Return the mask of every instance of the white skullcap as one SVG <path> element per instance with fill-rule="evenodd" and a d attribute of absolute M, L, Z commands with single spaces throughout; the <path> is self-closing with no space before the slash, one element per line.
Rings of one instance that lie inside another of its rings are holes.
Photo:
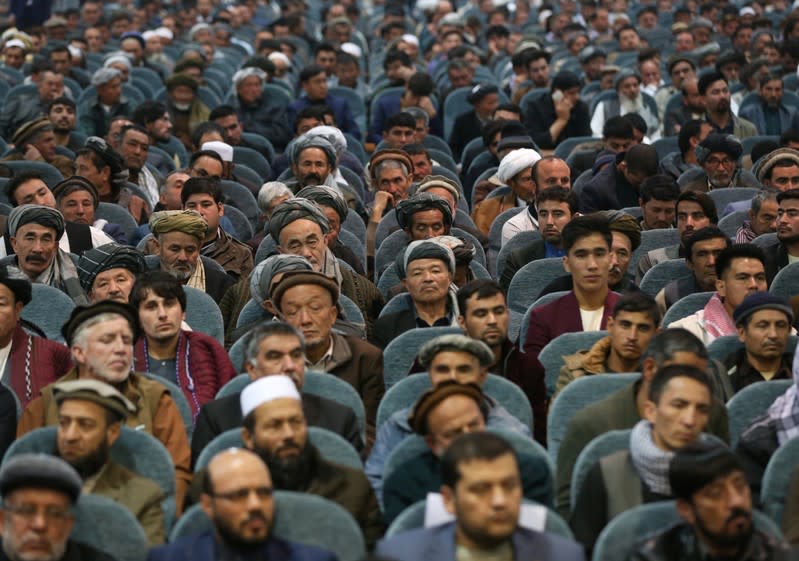
<path fill-rule="evenodd" d="M 261 82 L 265 83 L 267 79 L 267 76 L 265 72 L 259 68 L 255 67 L 247 67 L 238 71 L 233 75 L 232 80 L 236 87 L 245 79 L 249 77 L 254 76 L 258 77 Z"/>
<path fill-rule="evenodd" d="M 79 47 L 69 44 L 71 45 L 67 45 L 67 49 L 69 50 L 71 56 L 74 57 L 81 57 L 83 56 L 83 52 Z"/>
<path fill-rule="evenodd" d="M 552 10 L 546 9 L 539 12 L 538 21 L 541 26 L 545 25 L 547 19 L 553 14 Z"/>
<path fill-rule="evenodd" d="M 282 375 L 269 375 L 260 378 L 246 386 L 240 395 L 240 401 L 242 417 L 245 417 L 255 409 L 263 404 L 277 399 L 288 398 L 301 401 L 301 397 L 292 379 L 288 376 Z"/>
<path fill-rule="evenodd" d="M 503 184 L 507 185 L 509 180 L 525 169 L 531 167 L 542 158 L 536 150 L 528 148 L 523 148 L 512 151 L 505 156 L 500 163 L 497 173 L 497 177 Z"/>
<path fill-rule="evenodd" d="M 145 41 L 145 42 L 150 40 L 150 39 L 158 37 L 158 36 L 155 31 L 151 30 L 149 30 L 142 33 L 142 37 Z"/>
<path fill-rule="evenodd" d="M 153 32 L 159 37 L 169 40 L 173 40 L 174 36 L 173 32 L 168 28 L 163 26 L 158 28 Z"/>
<path fill-rule="evenodd" d="M 342 43 L 340 47 L 342 51 L 347 53 L 357 58 L 363 57 L 363 52 L 361 48 L 357 45 L 351 42 Z"/>
<path fill-rule="evenodd" d="M 747 15 L 754 16 L 757 14 L 753 8 L 749 6 L 745 6 L 739 10 L 739 16 L 743 16 Z"/>
<path fill-rule="evenodd" d="M 217 153 L 224 162 L 233 162 L 233 149 L 231 145 L 220 141 L 210 141 L 202 144 L 201 150 L 209 150 Z"/>
<path fill-rule="evenodd" d="M 271 62 L 280 61 L 288 67 L 292 66 L 290 60 L 288 56 L 281 52 L 272 52 L 267 57 Z"/>
<path fill-rule="evenodd" d="M 438 4 L 438 0 L 417 0 L 416 4 L 416 8 L 422 12 L 427 11 L 431 11 L 436 9 Z"/>
<path fill-rule="evenodd" d="M 130 57 L 125 53 L 118 51 L 106 57 L 103 64 L 104 67 L 108 67 L 112 64 L 119 62 L 123 63 L 129 70 L 132 68 L 132 62 Z"/>
<path fill-rule="evenodd" d="M 411 34 L 405 34 L 401 36 L 401 40 L 405 42 L 413 45 L 417 47 L 421 46 L 417 37 Z"/>
<path fill-rule="evenodd" d="M 12 47 L 16 47 L 20 48 L 25 51 L 27 49 L 23 41 L 20 40 L 15 38 L 10 40 L 5 43 L 4 48 Z"/>
<path fill-rule="evenodd" d="M 347 140 L 341 130 L 335 127 L 326 125 L 322 125 L 311 128 L 302 136 L 306 138 L 318 137 L 322 137 L 329 141 L 333 146 L 337 154 L 338 154 L 347 149 Z"/>

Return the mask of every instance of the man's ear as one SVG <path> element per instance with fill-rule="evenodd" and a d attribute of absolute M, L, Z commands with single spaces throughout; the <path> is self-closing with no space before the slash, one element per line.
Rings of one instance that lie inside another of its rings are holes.
<path fill-rule="evenodd" d="M 735 327 L 737 328 L 736 329 L 739 341 L 743 343 L 745 339 L 745 328 L 743 325 L 739 325 Z"/>
<path fill-rule="evenodd" d="M 694 510 L 692 506 L 687 500 L 678 498 L 676 501 L 676 508 L 679 515 L 682 518 L 691 525 L 694 525 L 696 521 L 696 516 Z"/>
<path fill-rule="evenodd" d="M 563 267 L 564 269 L 567 273 L 571 273 L 571 272 L 569 264 L 569 260 L 568 255 L 564 255 L 562 258 Z"/>
<path fill-rule="evenodd" d="M 614 324 L 614 320 L 613 316 L 608 316 L 606 324 L 606 330 L 611 330 Z"/>
<path fill-rule="evenodd" d="M 118 421 L 113 423 L 108 427 L 107 432 L 107 442 L 109 447 L 113 445 L 119 437 L 121 433 L 121 423 L 122 422 Z"/>
<path fill-rule="evenodd" d="M 458 315 L 457 318 L 457 322 L 459 327 L 465 331 L 466 331 L 465 318 L 463 315 Z"/>
<path fill-rule="evenodd" d="M 218 202 L 219 212 L 219 216 L 224 216 L 225 204 L 220 202 L 219 204 Z"/>
<path fill-rule="evenodd" d="M 440 492 L 442 496 L 444 506 L 450 514 L 455 515 L 455 503 L 454 490 L 450 487 L 446 485 L 441 485 Z"/>
<path fill-rule="evenodd" d="M 254 446 L 254 442 L 252 436 L 250 432 L 246 427 L 242 426 L 241 431 L 241 437 L 244 444 L 245 448 L 249 450 L 253 450 Z"/>
<path fill-rule="evenodd" d="M 150 241 L 154 250 L 155 254 L 160 254 L 160 250 L 161 248 L 160 243 L 157 237 L 158 236 L 153 235 Z"/>
<path fill-rule="evenodd" d="M 653 423 L 654 423 L 657 406 L 656 404 L 647 398 L 644 403 L 643 418 Z"/>

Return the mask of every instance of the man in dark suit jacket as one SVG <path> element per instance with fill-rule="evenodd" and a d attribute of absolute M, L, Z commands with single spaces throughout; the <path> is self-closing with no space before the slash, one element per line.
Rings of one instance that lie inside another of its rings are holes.
<path fill-rule="evenodd" d="M 799 256 L 799 220 L 795 216 L 799 208 L 799 189 L 791 189 L 777 194 L 778 209 L 777 232 L 778 242 L 762 248 L 766 256 L 766 273 L 770 284 L 776 274 L 790 263 L 790 259 Z"/>
<path fill-rule="evenodd" d="M 488 122 L 499 105 L 498 86 L 491 84 L 478 84 L 472 88 L 467 97 L 467 101 L 472 104 L 473 109 L 458 116 L 455 121 L 448 140 L 456 161 L 460 161 L 462 152 L 466 145 L 473 139 L 481 136 L 484 124 Z"/>
<path fill-rule="evenodd" d="M 289 325 L 281 322 L 266 322 L 252 330 L 245 352 L 245 368 L 252 381 L 264 376 L 282 374 L 290 376 L 301 391 L 305 370 L 305 347 L 301 334 Z M 200 410 L 192 437 L 192 464 L 196 461 L 205 446 L 214 438 L 225 431 L 242 426 L 240 392 L 208 403 Z M 349 441 L 359 452 L 363 447 L 363 442 L 354 412 L 349 408 L 334 401 L 311 394 L 302 394 L 303 410 L 308 425 L 324 428 L 338 434 Z"/>
<path fill-rule="evenodd" d="M 255 453 L 245 450 L 235 449 L 222 452 L 213 458 L 209 464 L 205 488 L 201 504 L 204 511 L 211 520 L 214 530 L 180 539 L 168 545 L 150 550 L 147 561 L 213 561 L 221 559 L 240 557 L 242 549 L 246 548 L 248 557 L 286 561 L 336 561 L 337 557 L 331 552 L 311 546 L 294 543 L 272 536 L 272 529 L 276 515 L 271 476 L 265 464 Z M 253 494 L 258 499 L 253 503 Z"/>
<path fill-rule="evenodd" d="M 550 93 L 541 94 L 530 99 L 524 109 L 525 125 L 529 131 L 530 135 L 539 147 L 545 149 L 552 149 L 567 138 L 591 135 L 589 108 L 585 102 L 579 99 L 581 83 L 577 75 L 569 71 L 561 71 L 554 77 Z"/>
<path fill-rule="evenodd" d="M 402 561 L 432 560 L 441 561 L 455 561 L 457 548 L 465 549 L 472 556 L 480 558 L 483 552 L 506 548 L 508 557 L 516 560 L 533 559 L 540 561 L 582 561 L 585 557 L 581 546 L 575 542 L 548 533 L 520 528 L 518 523 L 522 497 L 522 484 L 516 455 L 512 447 L 498 435 L 484 432 L 463 434 L 455 439 L 441 458 L 442 494 L 445 507 L 455 518 L 454 522 L 432 528 L 416 529 L 398 534 L 379 543 L 376 552 L 379 556 Z M 473 493 L 477 486 L 491 490 L 485 493 Z"/>
<path fill-rule="evenodd" d="M 325 105 L 333 111 L 336 125 L 342 132 L 350 134 L 360 141 L 362 134 L 356 123 L 348 104 L 345 99 L 328 93 L 328 89 L 326 73 L 323 67 L 313 64 L 302 69 L 300 76 L 300 84 L 304 93 L 288 107 L 289 119 L 292 123 L 297 113 L 306 107 L 313 105 Z"/>

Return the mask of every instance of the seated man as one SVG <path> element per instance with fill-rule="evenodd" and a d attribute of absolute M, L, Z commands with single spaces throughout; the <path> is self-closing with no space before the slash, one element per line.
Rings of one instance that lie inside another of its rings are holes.
<path fill-rule="evenodd" d="M 448 139 L 455 160 L 460 162 L 463 150 L 472 139 L 480 137 L 483 125 L 491 119 L 499 104 L 499 88 L 493 84 L 477 84 L 471 88 L 466 98 L 467 102 L 472 105 L 473 109 L 464 112 L 456 117 Z"/>
<path fill-rule="evenodd" d="M 588 213 L 600 210 L 619 210 L 627 207 L 640 206 L 640 199 L 639 190 L 643 181 L 657 173 L 659 160 L 656 149 L 650 145 L 639 144 L 630 147 L 625 153 L 617 155 L 615 161 L 601 170 L 585 185 L 581 195 L 581 212 Z"/>
<path fill-rule="evenodd" d="M 377 409 L 385 389 L 383 378 L 383 355 L 381 350 L 358 337 L 336 333 L 333 329 L 338 313 L 339 290 L 335 280 L 313 271 L 288 271 L 270 283 L 270 303 L 278 318 L 296 328 L 304 337 L 306 349 L 306 366 L 311 370 L 330 373 L 349 383 L 359 394 L 365 407 L 367 440 L 369 447 L 374 440 Z"/>
<path fill-rule="evenodd" d="M 388 211 L 397 206 L 399 202 L 408 198 L 410 188 L 413 182 L 414 165 L 411 159 L 403 150 L 383 149 L 375 152 L 369 161 L 367 180 L 374 194 L 374 199 L 367 209 L 368 216 L 367 229 L 367 252 L 369 256 L 375 255 L 375 235 L 377 226 Z"/>
<path fill-rule="evenodd" d="M 305 371 L 305 349 L 303 337 L 294 327 L 282 322 L 264 322 L 251 331 L 245 346 L 245 358 L 244 367 L 251 381 L 270 375 L 283 374 L 290 376 L 301 392 Z M 192 438 L 192 461 L 196 461 L 205 446 L 215 437 L 229 429 L 241 427 L 242 421 L 239 392 L 210 402 L 202 407 L 198 416 Z M 359 451 L 364 447 L 355 416 L 351 409 L 329 399 L 306 393 L 303 396 L 303 411 L 309 425 L 324 428 L 338 434 L 347 440 Z"/>
<path fill-rule="evenodd" d="M 455 380 L 445 380 L 422 394 L 415 403 L 407 421 L 414 432 L 423 437 L 428 448 L 424 453 L 396 466 L 390 476 L 384 481 L 382 494 L 384 518 L 388 525 L 406 508 L 421 500 L 425 499 L 428 493 L 437 491 L 441 488 L 440 459 L 454 439 L 460 434 L 485 431 L 486 406 L 484 394 L 478 385 L 471 383 L 463 384 Z M 552 505 L 552 482 L 546 460 L 542 457 L 524 455 L 519 458 L 524 497 L 544 505 Z"/>
<path fill-rule="evenodd" d="M 760 189 L 752 199 L 748 213 L 748 219 L 744 221 L 737 231 L 735 237 L 735 243 L 750 243 L 758 236 L 767 233 L 775 233 L 778 214 L 777 191 L 770 189 Z"/>
<path fill-rule="evenodd" d="M 795 112 L 792 107 L 785 102 L 783 98 L 784 86 L 780 75 L 769 73 L 760 77 L 758 83 L 759 88 L 757 92 L 756 99 L 753 103 L 748 103 L 740 108 L 739 117 L 747 120 L 753 124 L 760 135 L 778 136 L 792 127 L 794 122 L 793 117 Z"/>
<path fill-rule="evenodd" d="M 594 136 L 598 137 L 603 130 L 603 126 L 608 119 L 617 116 L 623 116 L 634 113 L 640 115 L 646 123 L 647 135 L 651 137 L 657 134 L 660 125 L 660 121 L 657 109 L 647 104 L 641 89 L 642 81 L 641 77 L 636 70 L 626 68 L 618 72 L 613 79 L 613 88 L 618 96 L 598 102 L 591 117 L 590 125 Z"/>
<path fill-rule="evenodd" d="M 584 407 L 574 415 L 567 425 L 557 456 L 556 493 L 557 506 L 562 515 L 568 517 L 573 510 L 570 489 L 574 466 L 580 453 L 594 438 L 612 430 L 631 429 L 646 416 L 644 406 L 649 394 L 649 389 L 656 370 L 673 364 L 694 367 L 704 372 L 708 372 L 709 358 L 707 350 L 700 340 L 684 329 L 668 329 L 657 334 L 652 339 L 641 357 L 642 378 L 601 400 Z M 713 378 L 713 397 L 707 431 L 725 441 L 729 441 L 729 429 L 726 409 L 718 397 L 722 395 L 718 389 L 720 382 Z"/>
<path fill-rule="evenodd" d="M 685 256 L 684 243 L 699 229 L 709 226 L 715 226 L 718 222 L 718 217 L 714 201 L 707 194 L 694 191 L 683 191 L 677 199 L 676 208 L 677 227 L 680 238 L 680 243 L 675 245 L 651 250 L 638 262 L 636 276 L 636 284 L 640 284 L 645 273 L 655 265 L 660 262 Z"/>
<path fill-rule="evenodd" d="M 698 81 L 694 76 L 683 78 L 679 89 L 681 94 L 680 103 L 674 106 L 665 113 L 663 120 L 663 136 L 667 137 L 679 135 L 688 123 L 694 120 L 704 120 L 705 107 L 704 98 L 699 94 Z M 706 124 L 710 129 L 710 123 Z M 686 64 L 682 62 L 679 64 Z"/>
<path fill-rule="evenodd" d="M 768 260 L 768 272 L 770 280 L 780 270 L 799 257 L 799 189 L 791 189 L 777 194 L 778 211 L 777 216 L 777 242 L 763 248 Z"/>
<path fill-rule="evenodd" d="M 592 550 L 601 531 L 615 516 L 638 505 L 671 498 L 672 492 L 666 470 L 670 460 L 678 450 L 694 442 L 706 440 L 706 436 L 701 434 L 708 422 L 712 397 L 710 380 L 705 372 L 691 366 L 671 365 L 659 369 L 653 377 L 643 407 L 645 417 L 632 428 L 628 449 L 603 457 L 588 471 L 577 494 L 570 522 L 576 537 L 588 550 Z"/>
<path fill-rule="evenodd" d="M 181 284 L 170 274 L 159 271 L 148 271 L 139 276 L 130 293 L 130 303 L 136 309 L 143 336 L 134 344 L 134 366 L 136 370 L 160 376 L 180 387 L 195 417 L 203 405 L 213 400 L 220 389 L 237 374 L 224 348 L 211 336 L 198 331 L 189 331 L 182 329 L 182 323 L 185 319 L 186 295 Z"/>
<path fill-rule="evenodd" d="M 183 211 L 160 211 L 152 214 L 149 223 L 154 239 L 154 247 L 159 259 L 155 269 L 170 273 L 182 284 L 204 291 L 217 302 L 221 301 L 227 289 L 236 282 L 232 277 L 217 269 L 205 266 L 200 250 L 208 228 L 208 224 L 197 211 L 185 210 Z"/>
<path fill-rule="evenodd" d="M 285 180 L 285 184 L 295 193 L 307 186 L 324 185 L 336 185 L 334 175 L 338 162 L 335 149 L 329 141 L 320 136 L 308 136 L 304 135 L 291 143 L 291 148 L 287 153 L 291 167 L 292 177 Z"/>
<path fill-rule="evenodd" d="M 47 339 L 42 332 L 39 337 L 25 330 L 30 324 L 20 318 L 25 305 L 32 301 L 31 281 L 18 269 L 0 264 L 0 305 L 4 319 L 0 324 L 0 347 L 7 355 L 2 366 L 2 384 L 12 391 L 23 408 L 33 399 L 38 396 L 42 388 L 54 382 L 69 371 L 71 364 L 69 350 L 62 344 Z M 0 416 L 0 426 L 4 429 L 0 434 L 0 448 L 13 442 L 13 437 L 9 440 L 7 436 L 8 419 Z M 14 414 L 14 427 L 16 427 L 15 406 L 6 400 L 13 397 L 7 393 L 0 391 L 0 397 L 5 405 L 11 406 L 8 410 L 0 409 Z"/>
<path fill-rule="evenodd" d="M 457 306 L 452 288 L 456 267 L 454 254 L 449 247 L 436 238 L 411 242 L 405 249 L 397 263 L 399 277 L 410 296 L 411 306 L 396 312 L 384 314 L 376 319 L 372 337 L 372 342 L 383 350 L 395 338 L 401 334 L 412 329 L 439 326 L 456 326 Z"/>
<path fill-rule="evenodd" d="M 196 561 L 198 556 L 237 555 L 242 551 L 266 559 L 279 559 L 287 561 L 334 561 L 338 558 L 332 553 L 315 547 L 291 542 L 275 537 L 272 533 L 276 512 L 273 494 L 274 489 L 268 468 L 255 452 L 238 449 L 229 449 L 216 455 L 208 465 L 201 503 L 202 509 L 211 521 L 212 529 L 196 535 L 189 536 L 150 551 L 147 557 L 148 561 Z"/>
<path fill-rule="evenodd" d="M 107 497 L 130 510 L 144 530 L 151 545 L 163 544 L 165 540 L 164 518 L 161 503 L 164 497 L 160 486 L 153 480 L 143 477 L 112 460 L 109 449 L 120 436 L 122 423 L 130 415 L 136 412 L 136 406 L 117 390 L 104 382 L 88 379 L 63 382 L 53 384 L 53 395 L 58 407 L 58 420 L 55 454 L 71 465 L 83 479 L 83 492 Z"/>
<path fill-rule="evenodd" d="M 639 203 L 642 215 L 639 220 L 642 231 L 674 227 L 676 209 L 675 205 L 680 192 L 679 187 L 674 179 L 666 175 L 657 174 L 645 179 L 641 184 L 639 192 Z"/>
<path fill-rule="evenodd" d="M 303 409 L 302 398 L 291 378 L 283 375 L 261 377 L 245 388 L 240 395 L 242 411 L 242 439 L 246 448 L 256 453 L 266 464 L 272 476 L 275 489 L 314 494 L 336 502 L 351 514 L 361 528 L 368 548 L 372 548 L 383 532 L 379 507 L 373 491 L 362 470 L 358 470 L 331 462 L 323 457 L 319 450 L 309 441 L 308 426 Z M 279 426 L 282 430 L 276 431 L 274 426 Z"/>
<path fill-rule="evenodd" d="M 504 196 L 487 198 L 476 205 L 472 211 L 472 217 L 476 225 L 484 234 L 488 235 L 491 224 L 496 217 L 504 211 L 514 207 L 520 207 L 525 206 L 535 199 L 537 193 L 532 171 L 533 165 L 541 159 L 541 155 L 536 151 L 530 148 L 524 148 L 511 151 L 501 159 L 496 176 L 500 183 L 509 187 L 511 191 Z"/>
<path fill-rule="evenodd" d="M 224 214 L 223 191 L 219 181 L 209 178 L 192 177 L 185 183 L 181 192 L 181 199 L 184 210 L 192 210 L 198 212 L 208 225 L 199 254 L 214 260 L 222 266 L 226 273 L 236 279 L 247 277 L 252 269 L 253 265 L 253 253 L 250 247 L 231 236 L 220 227 L 220 219 Z"/>
<path fill-rule="evenodd" d="M 68 539 L 75 521 L 73 510 L 80 496 L 83 483 L 74 469 L 61 459 L 45 454 L 19 454 L 4 462 L 0 474 L 0 492 L 3 498 L 2 526 L 3 538 L 3 556 L 8 559 L 23 559 L 40 558 L 44 551 L 48 560 L 55 561 L 68 561 L 78 559 L 85 561 L 114 561 L 113 557 L 88 545 Z M 36 531 L 32 530 L 29 523 L 19 523 L 37 518 Z M 48 514 L 39 517 L 39 512 Z"/>
<path fill-rule="evenodd" d="M 413 116 L 407 112 L 401 111 L 387 118 L 385 122 L 385 129 L 382 134 L 383 138 L 381 143 L 381 147 L 387 149 L 401 149 L 414 141 L 415 129 L 416 122 Z"/>
<path fill-rule="evenodd" d="M 85 252 L 81 257 L 77 266 L 81 284 L 92 304 L 107 299 L 123 303 L 128 303 L 130 294 L 137 277 L 147 269 L 142 253 L 133 248 L 116 244 L 107 244 Z"/>
<path fill-rule="evenodd" d="M 703 141 L 712 130 L 712 126 L 704 120 L 694 119 L 685 123 L 681 129 L 678 136 L 678 151 L 671 153 L 662 158 L 659 165 L 659 172 L 668 175 L 676 181 L 683 173 L 691 169 L 698 167 L 698 163 L 695 149 L 700 142 Z"/>
<path fill-rule="evenodd" d="M 378 555 L 399 561 L 417 561 L 421 559 L 435 559 L 441 561 L 455 561 L 464 555 L 469 558 L 482 558 L 500 553 L 503 559 L 536 559 L 542 561 L 581 561 L 585 559 L 581 546 L 558 536 L 519 527 L 519 515 L 523 493 L 519 461 L 512 447 L 499 436 L 483 432 L 462 435 L 454 440 L 441 458 L 441 491 L 447 511 L 455 517 L 455 522 L 428 528 L 421 528 L 397 534 L 380 542 L 376 550 Z M 486 494 L 476 494 L 473 489 L 486 489 Z"/>
<path fill-rule="evenodd" d="M 743 152 L 743 147 L 740 141 L 735 136 L 728 134 L 711 133 L 703 140 L 699 144 L 696 149 L 697 162 L 705 173 L 680 187 L 683 191 L 690 190 L 705 192 L 715 189 L 733 187 L 760 187 L 759 183 L 752 173 L 740 167 L 740 159 Z"/>
<path fill-rule="evenodd" d="M 708 226 L 697 231 L 685 241 L 685 264 L 692 271 L 692 275 L 671 281 L 655 296 L 662 315 L 675 303 L 685 296 L 700 292 L 714 291 L 716 286 L 716 262 L 722 251 L 732 245 L 727 235 L 715 226 Z"/>
<path fill-rule="evenodd" d="M 128 305 L 110 301 L 105 301 L 89 306 L 80 306 L 75 309 L 61 330 L 70 349 L 75 367 L 58 381 L 63 382 L 77 380 L 98 380 L 112 385 L 136 406 L 136 411 L 127 417 L 126 426 L 150 433 L 164 445 L 173 460 L 176 474 L 176 504 L 180 507 L 190 479 L 190 453 L 186 430 L 178 409 L 165 387 L 141 374 L 132 371 L 133 345 L 139 333 L 139 324 L 134 309 Z M 53 393 L 53 384 L 42 389 L 41 395 L 30 402 L 23 412 L 18 428 L 18 437 L 42 426 L 51 426 L 58 424 L 58 412 Z"/>
<path fill-rule="evenodd" d="M 573 288 L 568 294 L 534 310 L 530 316 L 526 339 L 523 344 L 522 368 L 524 373 L 523 388 L 534 407 L 547 402 L 546 389 L 544 385 L 544 368 L 537 356 L 547 343 L 564 333 L 578 331 L 593 331 L 605 329 L 609 316 L 619 296 L 609 290 L 608 281 L 612 236 L 607 219 L 595 216 L 580 216 L 569 222 L 563 229 L 563 247 L 567 254 L 563 257 L 564 269 L 573 276 Z M 544 439 L 546 434 L 546 416 L 538 415 L 535 420 L 536 439 Z"/>
<path fill-rule="evenodd" d="M 534 97 L 528 101 L 524 108 L 525 124 L 529 131 L 531 136 L 538 146 L 544 149 L 553 149 L 561 142 L 572 137 L 591 136 L 589 108 L 586 102 L 580 98 L 580 80 L 577 75 L 570 71 L 562 70 L 553 77 L 551 88 L 551 94 Z"/>
<path fill-rule="evenodd" d="M 264 71 L 255 67 L 247 67 L 239 70 L 234 74 L 231 80 L 236 92 L 234 104 L 244 132 L 259 134 L 269 139 L 277 151 L 283 151 L 291 138 L 290 120 L 287 116 L 285 104 L 272 96 L 264 94 L 263 86 L 269 79 Z"/>
<path fill-rule="evenodd" d="M 743 348 L 729 355 L 725 362 L 732 390 L 736 392 L 753 383 L 778 379 L 792 379 L 793 352 L 786 352 L 794 316 L 793 310 L 785 298 L 766 292 L 758 292 L 746 297 L 733 313 L 739 339 L 743 344 Z"/>
<path fill-rule="evenodd" d="M 48 117 L 42 116 L 34 120 L 26 122 L 16 129 L 12 140 L 14 147 L 9 154 L 1 159 L 8 161 L 18 161 L 22 160 L 47 163 L 55 167 L 65 178 L 74 174 L 74 162 L 65 156 L 56 153 L 56 142 L 53 124 Z"/>
<path fill-rule="evenodd" d="M 288 107 L 289 119 L 292 120 L 297 113 L 306 107 L 313 105 L 325 105 L 333 110 L 335 123 L 338 128 L 360 140 L 362 135 L 355 121 L 346 99 L 330 94 L 329 91 L 325 69 L 315 64 L 311 64 L 302 69 L 299 76 L 299 84 L 302 90 L 301 95 L 292 103 Z"/>
<path fill-rule="evenodd" d="M 668 478 L 672 493 L 677 500 L 677 511 L 683 521 L 646 540 L 630 557 L 631 561 L 651 561 L 664 558 L 693 559 L 704 557 L 738 559 L 779 559 L 786 545 L 754 526 L 752 509 L 753 498 L 740 461 L 728 448 L 717 443 L 696 443 L 680 449 L 669 463 Z"/>
<path fill-rule="evenodd" d="M 422 192 L 414 195 L 398 203 L 396 209 L 396 219 L 399 226 L 406 233 L 408 241 L 423 240 L 444 235 L 449 235 L 453 222 L 453 214 L 450 206 L 446 200 L 434 194 Z"/>
<path fill-rule="evenodd" d="M 95 219 L 95 214 L 99 205 L 99 196 L 95 187 L 91 182 L 81 176 L 71 176 L 58 183 L 52 190 L 56 203 L 56 207 L 62 214 L 66 222 L 86 225 L 93 227 L 92 232 L 100 231 L 117 243 L 124 244 L 128 243 L 127 237 L 124 230 L 117 224 L 111 223 L 104 219 Z"/>
<path fill-rule="evenodd" d="M 724 249 L 719 255 L 716 261 L 716 292 L 702 310 L 672 323 L 666 327 L 682 327 L 700 338 L 707 346 L 720 336 L 737 334 L 733 317 L 733 312 L 743 301 L 747 295 L 768 290 L 765 266 L 765 257 L 761 248 L 750 244 L 740 244 Z"/>
<path fill-rule="evenodd" d="M 535 205 L 538 223 L 542 238 L 517 249 L 510 251 L 507 257 L 501 274 L 500 283 L 504 289 L 508 289 L 515 273 L 528 263 L 540 259 L 554 257 L 562 257 L 565 253 L 563 247 L 562 230 L 578 212 L 578 197 L 574 192 L 557 187 L 549 187 L 536 194 Z"/>
<path fill-rule="evenodd" d="M 599 340 L 589 349 L 579 351 L 572 355 L 563 356 L 564 364 L 560 371 L 556 386 L 556 393 L 564 389 L 571 381 L 582 376 L 606 373 L 640 372 L 640 359 L 653 336 L 658 332 L 661 316 L 653 299 L 642 292 L 631 292 L 618 299 L 607 322 L 608 335 Z"/>

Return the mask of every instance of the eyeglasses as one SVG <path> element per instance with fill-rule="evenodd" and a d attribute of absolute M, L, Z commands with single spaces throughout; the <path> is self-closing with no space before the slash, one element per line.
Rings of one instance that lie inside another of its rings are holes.
<path fill-rule="evenodd" d="M 273 488 L 265 486 L 262 487 L 248 488 L 247 487 L 224 493 L 213 493 L 212 497 L 238 503 L 244 502 L 249 497 L 251 493 L 255 493 L 258 498 L 263 500 L 270 498 L 273 494 Z"/>
<path fill-rule="evenodd" d="M 72 514 L 70 510 L 56 507 L 45 507 L 41 509 L 36 505 L 31 504 L 11 505 L 6 504 L 3 508 L 8 512 L 17 517 L 29 522 L 35 518 L 40 512 L 48 522 L 57 523 L 62 523 L 71 518 Z"/>
<path fill-rule="evenodd" d="M 720 166 L 727 167 L 734 165 L 734 160 L 727 158 L 720 159 L 718 158 L 708 158 L 705 162 L 706 165 L 712 167 L 716 167 Z"/>

